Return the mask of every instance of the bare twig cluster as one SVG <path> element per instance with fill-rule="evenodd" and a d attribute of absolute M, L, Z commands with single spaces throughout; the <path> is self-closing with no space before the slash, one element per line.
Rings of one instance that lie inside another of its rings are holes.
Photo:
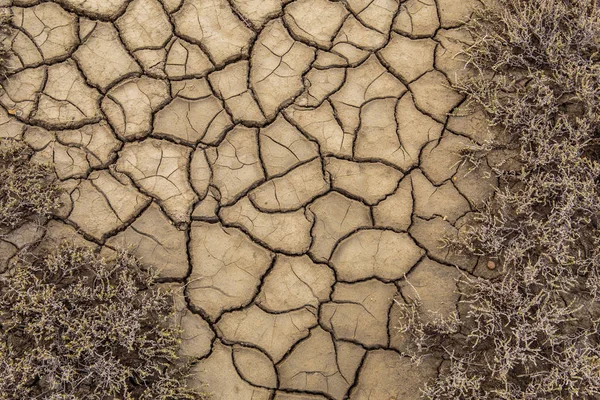
<path fill-rule="evenodd" d="M 101 258 L 91 250 L 64 245 L 57 252 L 42 259 L 32 260 L 21 257 L 7 276 L 0 277 L 0 368 L 3 372 L 0 378 L 0 399 L 43 399 L 62 400 L 119 398 L 124 399 L 148 399 L 177 400 L 206 398 L 199 393 L 185 387 L 185 367 L 176 364 L 181 332 L 171 324 L 173 307 L 171 294 L 154 286 L 154 276 L 142 270 L 137 259 L 122 251 L 114 261 L 109 262 Z"/>
<path fill-rule="evenodd" d="M 11 139 L 0 139 L 0 234 L 5 230 L 12 229 L 30 217 L 46 217 L 59 206 L 59 199 L 57 186 L 50 180 L 51 167 L 30 161 L 33 151 L 26 145 L 19 141 Z"/>
<path fill-rule="evenodd" d="M 137 259 L 123 251 L 113 260 L 107 261 L 90 249 L 65 244 L 52 254 L 36 256 L 35 245 L 25 248 L 13 257 L 7 270 L 0 274 L 0 394 L 0 400 L 100 400 L 109 399 L 170 400 L 205 399 L 207 395 L 186 386 L 187 365 L 178 358 L 181 331 L 173 325 L 173 296 L 154 285 L 155 275 L 142 268 Z M 59 190 L 50 177 L 51 167 L 34 163 L 31 159 L 32 151 L 28 146 L 16 140 L 2 139 L 0 143 L 0 236 L 32 218 L 46 219 L 59 205 Z"/>
<path fill-rule="evenodd" d="M 499 162 L 494 169 L 500 182 L 497 194 L 476 215 L 475 221 L 461 238 L 459 245 L 473 254 L 497 261 L 503 267 L 500 276 L 492 280 L 468 276 L 461 284 L 460 320 L 423 324 L 421 313 L 408 310 L 419 305 L 405 306 L 404 328 L 416 341 L 415 355 L 437 352 L 448 360 L 438 378 L 424 390 L 425 397 L 432 399 L 594 399 L 600 395 L 599 299 L 600 293 L 600 147 L 600 9 L 594 0 L 498 0 L 486 8 L 468 26 L 476 42 L 464 51 L 476 73 L 474 78 L 459 83 L 458 88 L 486 111 L 492 124 L 502 128 L 506 135 L 475 154 L 465 155 L 469 160 L 481 160 L 482 154 L 493 157 L 508 149 L 517 154 L 521 168 L 507 168 Z"/>

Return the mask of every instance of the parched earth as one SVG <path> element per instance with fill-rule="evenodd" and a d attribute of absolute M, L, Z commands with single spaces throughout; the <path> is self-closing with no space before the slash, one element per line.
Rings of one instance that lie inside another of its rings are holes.
<path fill-rule="evenodd" d="M 36 150 L 35 159 L 52 163 L 65 191 L 62 208 L 43 232 L 27 224 L 0 242 L 2 254 L 10 254 L 43 234 L 47 245 L 64 237 L 109 252 L 126 245 L 147 264 L 161 268 L 161 279 L 178 291 L 179 318 L 185 333 L 181 353 L 194 359 L 193 384 L 206 384 L 216 400 L 417 399 L 421 383 L 436 374 L 441 362 L 430 357 L 417 367 L 402 353 L 407 339 L 395 329 L 399 316 L 393 302 L 419 297 L 425 308 L 445 315 L 455 310 L 457 267 L 470 273 L 480 268 L 477 259 L 454 255 L 440 245 L 444 237 L 457 234 L 469 213 L 493 192 L 494 180 L 485 168 L 472 171 L 461 160 L 460 151 L 485 141 L 489 134 L 481 113 L 467 114 L 458 109 L 465 99 L 449 85 L 466 73 L 459 51 L 471 39 L 462 27 L 477 4 L 475 0 L 65 0 L 15 0 L 11 8 L 15 30 L 9 39 L 14 54 L 9 61 L 10 73 L 0 93 L 0 136 L 21 138 Z"/>

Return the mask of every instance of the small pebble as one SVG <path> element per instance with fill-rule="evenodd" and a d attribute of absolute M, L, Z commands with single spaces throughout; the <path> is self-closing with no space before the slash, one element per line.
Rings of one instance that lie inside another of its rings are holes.
<path fill-rule="evenodd" d="M 497 267 L 496 266 L 495 262 L 490 260 L 490 261 L 487 262 L 487 268 L 491 270 L 493 270 Z"/>

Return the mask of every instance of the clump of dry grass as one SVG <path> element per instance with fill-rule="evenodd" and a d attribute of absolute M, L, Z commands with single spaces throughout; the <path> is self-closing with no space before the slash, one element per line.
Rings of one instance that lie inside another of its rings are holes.
<path fill-rule="evenodd" d="M 4 77 L 7 73 L 7 69 L 6 64 L 8 59 L 11 55 L 11 51 L 8 47 L 8 41 L 10 37 L 11 33 L 10 23 L 12 19 L 12 16 L 9 8 L 5 7 L 0 10 L 0 76 Z"/>
<path fill-rule="evenodd" d="M 180 345 L 180 329 L 174 326 L 172 294 L 158 289 L 154 274 L 142 268 L 137 259 L 122 251 L 113 261 L 106 261 L 90 249 L 63 245 L 55 253 L 38 256 L 34 245 L 23 249 L 11 261 L 8 269 L 0 275 L 0 394 L 0 400 L 26 400 L 35 399 L 58 400 L 104 400 L 109 398 L 151 400 L 194 400 L 207 398 L 205 394 L 185 386 L 187 366 L 179 360 L 177 353 Z M 18 140 L 2 139 L 0 143 L 0 229 L 9 231 L 29 218 L 46 218 L 60 205 L 57 186 L 52 182 L 52 167 L 31 162 L 32 149 Z"/>
<path fill-rule="evenodd" d="M 122 251 L 111 263 L 101 258 L 89 249 L 62 246 L 56 253 L 39 260 L 20 259 L 6 276 L 0 277 L 0 400 L 34 399 L 87 400 L 114 398 L 125 399 L 168 400 L 205 399 L 205 394 L 185 387 L 185 367 L 179 366 L 177 352 L 180 342 L 180 330 L 171 325 L 173 307 L 171 295 L 153 285 L 155 276 L 143 271 L 135 258 Z"/>
<path fill-rule="evenodd" d="M 425 397 L 432 399 L 592 399 L 600 396 L 600 306 L 600 194 L 598 188 L 600 181 L 600 9 L 594 0 L 497 0 L 472 21 L 469 28 L 475 39 L 475 44 L 465 50 L 472 68 L 479 72 L 474 78 L 459 83 L 458 89 L 487 112 L 491 124 L 504 128 L 505 137 L 486 147 L 483 156 L 509 148 L 519 153 L 520 170 L 506 169 L 500 163 L 494 169 L 499 179 L 499 188 L 493 199 L 480 211 L 459 244 L 471 253 L 499 261 L 503 272 L 494 280 L 470 277 L 463 281 L 459 334 L 430 325 L 426 331 L 417 314 L 411 314 L 414 322 L 404 329 L 417 340 L 433 336 L 435 340 L 415 353 L 438 352 L 448 360 L 448 366 L 424 391 Z M 472 160 L 483 160 L 480 155 L 467 157 Z"/>
<path fill-rule="evenodd" d="M 12 139 L 0 139 L 0 233 L 5 229 L 10 229 L 14 228 L 28 218 L 33 216 L 45 218 L 59 206 L 59 190 L 51 179 L 52 167 L 32 162 L 31 157 L 33 152 L 25 143 Z"/>

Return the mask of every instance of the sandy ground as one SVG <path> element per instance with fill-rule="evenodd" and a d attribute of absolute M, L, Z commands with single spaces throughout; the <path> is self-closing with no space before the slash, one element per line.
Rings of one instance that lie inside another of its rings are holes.
<path fill-rule="evenodd" d="M 429 359 L 416 368 L 402 353 L 407 341 L 395 328 L 399 316 L 393 302 L 419 297 L 425 308 L 445 314 L 455 311 L 457 267 L 472 272 L 479 260 L 452 255 L 439 246 L 444 235 L 456 235 L 467 215 L 491 193 L 494 183 L 485 170 L 468 173 L 458 151 L 484 141 L 488 134 L 480 114 L 465 116 L 458 108 L 464 100 L 449 84 L 465 73 L 459 50 L 470 38 L 462 27 L 476 4 L 474 0 L 295 0 L 15 0 L 11 8 L 16 29 L 9 42 L 15 54 L 9 62 L 10 74 L 0 93 L 0 136 L 21 138 L 36 150 L 36 160 L 52 163 L 65 191 L 63 207 L 44 232 L 27 225 L 0 241 L 0 253 L 9 254 L 39 235 L 49 242 L 65 238 L 109 252 L 126 245 L 146 263 L 161 268 L 161 277 L 179 292 L 180 319 L 186 334 L 181 353 L 195 359 L 193 383 L 205 382 L 216 400 L 417 399 L 421 383 L 436 374 L 441 360 Z"/>

